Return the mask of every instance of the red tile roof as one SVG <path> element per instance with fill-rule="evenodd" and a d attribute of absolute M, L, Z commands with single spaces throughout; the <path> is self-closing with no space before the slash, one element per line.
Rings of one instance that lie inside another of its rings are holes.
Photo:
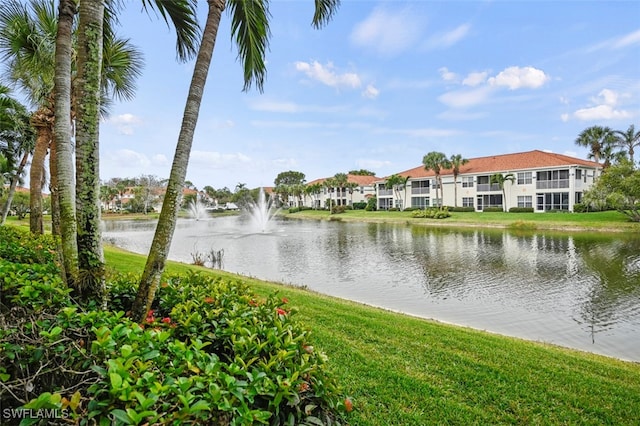
<path fill-rule="evenodd" d="M 595 168 L 599 168 L 603 166 L 595 162 L 576 158 L 560 154 L 546 152 L 538 150 L 526 152 L 498 155 L 483 157 L 469 159 L 468 163 L 460 167 L 459 174 L 497 173 L 504 172 L 512 172 L 518 170 L 536 169 L 548 167 L 557 167 L 574 165 Z M 396 174 L 405 177 L 416 178 L 434 176 L 433 170 L 425 170 L 424 165 L 419 166 Z M 440 176 L 453 174 L 451 169 L 445 169 L 440 172 Z"/>
<path fill-rule="evenodd" d="M 371 185 L 375 182 L 380 180 L 380 178 L 375 176 L 368 176 L 348 174 L 347 177 L 347 182 L 351 182 L 356 183 L 361 186 Z M 311 185 L 317 183 L 321 184 L 328 179 L 333 178 L 331 177 L 329 178 L 319 178 L 307 183 L 307 185 Z"/>

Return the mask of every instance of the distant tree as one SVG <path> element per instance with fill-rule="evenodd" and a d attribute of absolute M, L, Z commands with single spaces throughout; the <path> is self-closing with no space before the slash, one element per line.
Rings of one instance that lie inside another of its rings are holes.
<path fill-rule="evenodd" d="M 332 211 L 332 194 L 334 191 L 336 187 L 336 183 L 334 178 L 328 178 L 324 180 L 322 184 L 324 188 L 327 192 L 329 196 L 328 200 L 328 204 L 330 215 Z"/>
<path fill-rule="evenodd" d="M 635 167 L 635 162 L 634 157 L 635 147 L 640 147 L 640 130 L 636 132 L 633 124 L 625 131 L 614 131 L 615 137 L 616 145 L 622 148 L 628 155 L 632 166 Z"/>
<path fill-rule="evenodd" d="M 30 124 L 30 117 L 31 113 L 21 104 L 10 96 L 7 86 L 0 85 L 0 151 L 7 159 L 10 166 L 10 172 L 7 178 L 9 182 L 9 189 L 4 201 L 1 213 L 0 225 L 4 224 L 8 215 L 17 186 L 22 180 L 29 157 L 33 151 L 35 144 L 35 134 L 33 129 Z"/>
<path fill-rule="evenodd" d="M 345 193 L 345 189 L 348 182 L 348 175 L 345 173 L 338 173 L 334 175 L 333 180 L 336 189 L 338 190 L 336 196 L 336 204 L 338 203 L 337 199 L 338 195 L 338 193 L 341 198 Z"/>
<path fill-rule="evenodd" d="M 319 197 L 319 196 L 322 192 L 323 185 L 320 183 L 313 183 L 315 184 L 307 185 L 305 188 L 305 194 L 311 197 L 312 199 L 312 205 L 315 210 L 317 207 L 317 201 Z"/>
<path fill-rule="evenodd" d="M 365 169 L 362 169 L 358 170 L 352 170 L 347 173 L 351 175 L 364 176 L 375 176 L 375 173 L 371 171 Z"/>
<path fill-rule="evenodd" d="M 395 202 L 394 201 L 394 206 L 400 206 L 400 191 L 403 190 L 406 184 L 407 180 L 399 175 L 393 174 L 387 178 L 385 184 L 385 188 L 393 190 Z"/>
<path fill-rule="evenodd" d="M 284 172 L 280 172 L 274 180 L 274 186 L 287 185 L 291 185 L 304 184 L 306 181 L 304 173 L 295 171 L 288 171 Z"/>
<path fill-rule="evenodd" d="M 640 222 L 640 170 L 635 169 L 630 161 L 625 160 L 606 169 L 590 189 L 585 192 L 583 203 L 594 206 L 601 206 L 605 205 L 611 207 L 627 216 L 631 220 L 635 222 Z"/>
<path fill-rule="evenodd" d="M 507 211 L 505 184 L 508 180 L 512 185 L 515 180 L 514 174 L 509 173 L 505 175 L 501 173 L 497 173 L 490 176 L 490 184 L 497 184 L 500 188 L 502 192 L 503 196 L 502 202 L 503 206 L 503 211 Z"/>
<path fill-rule="evenodd" d="M 592 126 L 582 131 L 575 141 L 575 144 L 589 149 L 589 158 L 592 158 L 595 162 L 599 163 L 602 156 L 602 152 L 606 146 L 614 143 L 615 139 L 613 132 L 609 127 L 597 126 Z"/>
<path fill-rule="evenodd" d="M 454 179 L 454 206 L 457 207 L 457 179 L 460 173 L 460 167 L 468 163 L 469 161 L 468 159 L 464 158 L 459 154 L 455 154 L 450 157 L 450 161 L 453 175 Z"/>
<path fill-rule="evenodd" d="M 347 182 L 346 187 L 350 195 L 350 204 L 353 205 L 353 194 L 358 187 L 361 186 L 356 182 Z"/>
<path fill-rule="evenodd" d="M 440 174 L 441 170 L 451 168 L 451 163 L 444 153 L 435 151 L 427 154 L 423 157 L 423 163 L 425 170 L 433 170 L 435 175 L 436 185 L 436 199 L 440 201 L 440 209 L 444 208 L 442 200 L 443 196 L 442 191 L 442 182 Z M 438 197 L 438 189 L 440 189 L 440 197 Z"/>

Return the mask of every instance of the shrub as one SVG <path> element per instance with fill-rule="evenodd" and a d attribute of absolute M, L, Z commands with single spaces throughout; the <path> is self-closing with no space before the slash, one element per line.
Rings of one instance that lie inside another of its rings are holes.
<path fill-rule="evenodd" d="M 64 414 L 64 422 L 79 424 L 271 424 L 340 424 L 346 411 L 344 398 L 339 398 L 337 384 L 325 371 L 326 355 L 313 348 L 310 332 L 295 318 L 296 310 L 276 294 L 263 298 L 254 295 L 242 281 L 195 274 L 169 277 L 162 282 L 144 324 L 133 323 L 126 315 L 135 297 L 135 285 L 140 279 L 134 275 L 116 275 L 108 277 L 109 310 L 83 310 L 70 299 L 57 271 L 52 271 L 52 264 L 16 264 L 0 258 L 0 325 L 0 379 L 3 391 L 0 395 L 0 404 L 3 408 L 48 409 Z M 23 424 L 35 424 L 39 419 L 28 419 Z M 31 253 L 37 258 L 43 253 Z"/>
<path fill-rule="evenodd" d="M 535 210 L 531 207 L 513 207 L 509 209 L 510 214 L 511 213 L 533 213 L 534 211 Z"/>
<path fill-rule="evenodd" d="M 353 205 L 352 204 L 354 210 L 362 210 L 366 209 L 367 205 L 367 203 L 365 202 L 354 202 Z"/>
<path fill-rule="evenodd" d="M 588 206 L 584 204 L 580 203 L 576 203 L 575 205 L 574 203 L 573 211 L 576 213 L 581 213 L 589 211 Z"/>
<path fill-rule="evenodd" d="M 342 205 L 332 206 L 331 213 L 334 214 L 340 214 L 345 212 L 346 210 L 346 206 Z"/>
<path fill-rule="evenodd" d="M 447 209 L 451 212 L 475 212 L 475 208 L 473 207 L 447 207 Z"/>
<path fill-rule="evenodd" d="M 296 213 L 302 210 L 301 209 L 300 207 L 293 207 L 288 209 L 288 213 Z"/>
<path fill-rule="evenodd" d="M 504 212 L 503 208 L 499 207 L 486 207 L 481 211 L 486 212 Z"/>
<path fill-rule="evenodd" d="M 412 212 L 411 216 L 414 218 L 421 218 L 440 219 L 444 219 L 452 216 L 446 208 L 442 210 L 438 208 L 433 207 L 422 210 L 416 210 Z"/>
<path fill-rule="evenodd" d="M 372 197 L 367 200 L 367 204 L 365 208 L 365 211 L 376 211 L 377 209 L 377 199 L 376 197 Z"/>

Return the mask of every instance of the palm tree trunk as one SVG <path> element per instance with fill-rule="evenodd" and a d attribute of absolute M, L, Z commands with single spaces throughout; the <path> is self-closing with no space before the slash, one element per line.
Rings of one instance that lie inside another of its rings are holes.
<path fill-rule="evenodd" d="M 50 194 L 52 235 L 57 236 L 61 236 L 61 228 L 60 211 L 58 185 L 57 158 L 56 152 L 57 148 L 55 133 L 55 128 L 54 131 L 54 139 L 50 146 L 49 160 L 50 170 L 50 182 L 49 186 Z"/>
<path fill-rule="evenodd" d="M 42 192 L 43 185 L 45 180 L 44 175 L 44 169 L 45 159 L 52 136 L 49 126 L 40 119 L 42 115 L 47 113 L 40 114 L 43 111 L 39 111 L 34 114 L 33 126 L 37 128 L 37 137 L 30 170 L 30 232 L 37 235 L 43 234 Z"/>
<path fill-rule="evenodd" d="M 76 205 L 79 281 L 76 287 L 83 299 L 96 301 L 100 305 L 105 301 L 104 258 L 102 246 L 100 225 L 101 215 L 100 205 L 99 156 L 99 135 L 101 80 L 103 45 L 104 0 L 84 0 L 80 2 L 78 36 L 77 83 L 75 87 L 76 111 Z"/>
<path fill-rule="evenodd" d="M 30 154 L 27 150 L 23 155 L 20 163 L 14 174 L 11 179 L 7 199 L 3 208 L 2 212 L 2 216 L 0 220 L 0 225 L 4 225 L 9 211 L 11 207 L 11 205 L 15 192 L 18 182 L 23 171 L 26 166 Z"/>
<path fill-rule="evenodd" d="M 63 265 L 64 279 L 68 286 L 75 289 L 78 276 L 78 268 L 77 225 L 75 213 L 75 189 L 73 179 L 73 162 L 71 142 L 71 71 L 72 49 L 72 28 L 76 10 L 73 0 L 61 0 L 59 6 L 59 19 L 56 40 L 54 88 L 55 103 L 54 146 L 51 164 L 52 182 L 52 195 L 56 200 L 52 199 L 52 206 L 57 203 L 57 213 L 51 218 L 55 228 L 58 220 L 61 240 L 61 247 L 60 251 Z"/>
<path fill-rule="evenodd" d="M 133 319 L 139 321 L 143 321 L 152 303 L 162 275 L 176 224 L 180 203 L 180 197 L 185 180 L 193 138 L 197 122 L 204 89 L 214 48 L 221 17 L 225 4 L 225 0 L 208 0 L 208 13 L 202 40 L 197 57 L 187 99 L 180 133 L 177 144 L 169 180 L 167 186 L 162 208 L 154 237 L 132 309 Z"/>

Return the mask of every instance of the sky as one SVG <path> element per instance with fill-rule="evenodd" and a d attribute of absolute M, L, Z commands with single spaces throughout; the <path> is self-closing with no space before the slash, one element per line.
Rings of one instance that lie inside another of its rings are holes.
<path fill-rule="evenodd" d="M 579 132 L 596 124 L 624 131 L 632 124 L 640 128 L 640 1 L 382 1 L 344 0 L 332 21 L 322 30 L 312 28 L 313 0 L 270 1 L 272 35 L 267 56 L 267 73 L 263 94 L 255 89 L 243 92 L 243 73 L 231 35 L 228 12 L 223 15 L 192 147 L 187 179 L 200 189 L 207 185 L 217 188 L 272 186 L 277 174 L 291 170 L 304 173 L 307 182 L 356 169 L 368 169 L 381 178 L 421 165 L 423 156 L 432 151 L 469 158 L 542 149 L 585 159 L 589 151 L 574 144 Z M 134 100 L 115 103 L 101 126 L 101 179 L 151 175 L 168 178 L 194 62 L 176 62 L 174 34 L 162 21 L 141 11 L 139 2 L 131 1 L 123 12 L 117 33 L 142 50 L 146 62 Z M 206 1 L 199 1 L 200 23 L 206 16 Z"/>

